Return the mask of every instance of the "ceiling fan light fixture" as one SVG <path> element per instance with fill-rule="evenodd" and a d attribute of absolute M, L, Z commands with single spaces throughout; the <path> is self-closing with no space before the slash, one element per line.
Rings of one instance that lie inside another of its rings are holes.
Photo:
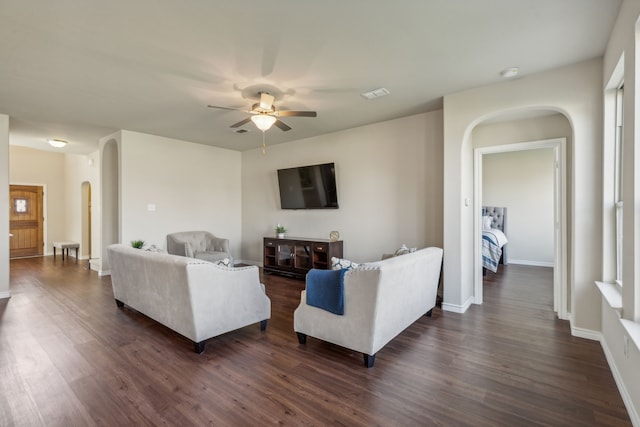
<path fill-rule="evenodd" d="M 52 147 L 58 148 L 62 148 L 66 146 L 67 142 L 67 141 L 62 140 L 58 139 L 49 139 L 48 142 Z"/>
<path fill-rule="evenodd" d="M 256 114 L 251 117 L 252 122 L 253 121 L 257 128 L 264 132 L 270 128 L 276 121 L 276 117 L 270 115 L 264 114 Z"/>

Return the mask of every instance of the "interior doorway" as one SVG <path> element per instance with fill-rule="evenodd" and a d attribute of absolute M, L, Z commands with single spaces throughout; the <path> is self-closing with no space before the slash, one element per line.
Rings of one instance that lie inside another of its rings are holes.
<path fill-rule="evenodd" d="M 10 185 L 10 214 L 9 219 L 10 253 L 10 258 L 37 256 L 42 256 L 44 251 L 44 217 L 43 213 L 44 201 L 43 197 L 44 191 L 42 186 L 20 185 Z"/>
<path fill-rule="evenodd" d="M 569 315 L 568 298 L 569 293 L 566 268 L 566 250 L 567 246 L 566 229 L 566 138 L 558 138 L 545 140 L 478 148 L 474 150 L 474 220 L 474 302 L 481 305 L 483 300 L 482 255 L 482 243 L 481 239 L 482 221 L 482 168 L 484 155 L 490 154 L 548 148 L 554 149 L 554 182 L 553 186 L 554 237 L 554 269 L 553 278 L 554 300 L 554 310 L 560 319 L 568 319 Z"/>

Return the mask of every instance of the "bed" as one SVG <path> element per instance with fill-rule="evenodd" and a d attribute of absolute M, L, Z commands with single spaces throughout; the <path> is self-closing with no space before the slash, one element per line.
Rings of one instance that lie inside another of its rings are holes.
<path fill-rule="evenodd" d="M 507 207 L 499 207 L 483 206 L 482 211 L 482 253 L 483 275 L 488 270 L 496 273 L 499 264 L 507 265 L 506 246 L 508 241 L 506 235 L 506 219 Z"/>

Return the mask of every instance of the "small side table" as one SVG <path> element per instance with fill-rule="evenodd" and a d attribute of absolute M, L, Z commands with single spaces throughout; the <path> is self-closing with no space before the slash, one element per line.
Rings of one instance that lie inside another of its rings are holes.
<path fill-rule="evenodd" d="M 65 249 L 68 258 L 69 254 L 69 249 L 75 249 L 76 261 L 78 258 L 79 243 L 75 242 L 65 241 L 59 241 L 57 242 L 53 242 L 54 259 L 56 256 L 56 249 L 58 248 L 62 250 L 62 258 L 64 261 L 65 253 Z"/>

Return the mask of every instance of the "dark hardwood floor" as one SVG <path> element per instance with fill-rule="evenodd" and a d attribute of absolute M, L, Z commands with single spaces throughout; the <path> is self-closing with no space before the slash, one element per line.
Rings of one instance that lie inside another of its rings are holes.
<path fill-rule="evenodd" d="M 556 319 L 552 310 L 551 269 L 537 267 L 501 266 L 502 274 L 486 277 L 484 306 L 472 306 L 464 316 L 435 309 L 432 318 L 422 317 L 378 353 L 373 369 L 363 368 L 361 355 L 309 337 L 306 346 L 299 345 L 292 327 L 292 319 L 304 282 L 270 275 L 263 278 L 272 306 L 272 317 L 265 333 L 255 324 L 207 341 L 205 354 L 195 354 L 189 341 L 131 309 L 116 309 L 109 277 L 99 277 L 81 262 L 44 257 L 10 261 L 12 298 L 0 301 L 0 426 L 82 426 L 169 425 L 173 426 L 324 425 L 361 426 L 421 425 L 462 426 L 627 426 L 631 424 L 599 343 L 570 336 L 568 323 Z"/>

